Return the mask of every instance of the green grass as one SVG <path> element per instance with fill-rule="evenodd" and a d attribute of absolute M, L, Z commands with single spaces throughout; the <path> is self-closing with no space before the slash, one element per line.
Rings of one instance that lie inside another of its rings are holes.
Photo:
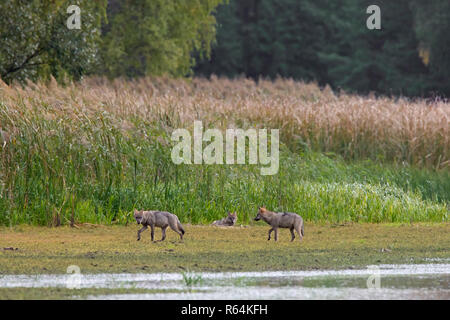
<path fill-rule="evenodd" d="M 201 284 L 203 281 L 201 274 L 197 274 L 190 271 L 183 271 L 182 274 L 183 279 L 184 283 L 187 287 L 190 287 Z"/>
<path fill-rule="evenodd" d="M 336 222 L 353 221 L 376 222 L 448 221 L 448 205 L 450 198 L 450 179 L 449 170 L 436 171 L 389 164 L 378 164 L 369 160 L 349 163 L 334 154 L 306 153 L 293 153 L 282 145 L 279 174 L 272 176 L 261 176 L 259 166 L 241 165 L 174 165 L 171 160 L 171 144 L 167 132 L 154 126 L 145 126 L 137 121 L 136 127 L 146 132 L 150 138 L 128 136 L 106 125 L 95 130 L 90 137 L 93 141 L 84 144 L 77 140 L 77 129 L 69 130 L 51 122 L 37 122 L 36 131 L 25 132 L 1 150 L 0 169 L 0 224 L 8 226 L 25 223 L 36 225 L 68 224 L 73 213 L 75 222 L 85 222 L 106 224 L 127 222 L 133 208 L 146 209 L 163 209 L 177 214 L 182 222 L 197 223 L 208 223 L 220 218 L 228 211 L 237 211 L 241 221 L 248 222 L 255 214 L 258 206 L 264 205 L 273 210 L 287 210 L 297 212 L 308 221 L 323 221 Z M 50 126 L 46 129 L 55 132 L 52 136 L 41 134 L 39 126 Z"/>

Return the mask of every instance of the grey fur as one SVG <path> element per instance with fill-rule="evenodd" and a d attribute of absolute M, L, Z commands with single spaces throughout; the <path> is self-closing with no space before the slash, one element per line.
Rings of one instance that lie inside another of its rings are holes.
<path fill-rule="evenodd" d="M 297 231 L 301 241 L 304 235 L 304 225 L 302 217 L 295 213 L 289 212 L 272 212 L 268 210 L 261 206 L 258 211 L 257 215 L 254 220 L 257 221 L 261 219 L 267 223 L 272 227 L 269 231 L 268 236 L 268 240 L 270 240 L 272 231 L 275 231 L 275 241 L 279 240 L 278 239 L 278 228 L 289 228 L 291 233 L 291 241 L 294 241 L 295 237 L 294 230 Z"/>
<path fill-rule="evenodd" d="M 185 231 L 178 218 L 175 214 L 163 211 L 140 211 L 134 210 L 134 216 L 138 224 L 142 224 L 144 226 L 137 232 L 137 239 L 139 242 L 141 232 L 146 230 L 150 225 L 151 231 L 151 240 L 154 241 L 154 228 L 158 227 L 162 228 L 162 239 L 159 241 L 164 241 L 166 237 L 166 230 L 170 225 L 170 228 L 179 234 L 182 240 L 185 233 Z"/>
<path fill-rule="evenodd" d="M 227 217 L 223 218 L 224 219 L 214 221 L 212 224 L 212 225 L 219 226 L 234 226 L 237 220 L 237 214 L 236 212 L 232 213 L 228 212 Z"/>

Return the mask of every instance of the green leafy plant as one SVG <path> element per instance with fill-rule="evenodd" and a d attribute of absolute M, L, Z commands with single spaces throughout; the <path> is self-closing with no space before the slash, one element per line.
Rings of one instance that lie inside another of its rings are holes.
<path fill-rule="evenodd" d="M 184 283 L 186 286 L 192 288 L 193 286 L 200 285 L 203 281 L 201 274 L 197 274 L 190 271 L 184 271 L 186 272 L 182 272 L 182 275 Z"/>

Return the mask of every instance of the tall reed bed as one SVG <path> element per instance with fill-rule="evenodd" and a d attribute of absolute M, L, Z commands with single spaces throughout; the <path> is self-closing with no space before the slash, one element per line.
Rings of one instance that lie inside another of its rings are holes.
<path fill-rule="evenodd" d="M 348 159 L 367 159 L 390 161 L 438 169 L 450 166 L 450 103 L 439 100 L 433 101 L 364 97 L 342 93 L 337 95 L 328 88 L 321 89 L 316 85 L 283 79 L 256 82 L 246 79 L 194 79 L 190 81 L 160 78 L 145 78 L 133 81 L 116 80 L 111 82 L 101 78 L 89 78 L 82 82 L 62 87 L 53 82 L 49 85 L 31 83 L 26 88 L 2 86 L 1 97 L 8 110 L 20 104 L 26 110 L 39 109 L 39 117 L 49 120 L 70 118 L 76 122 L 88 122 L 98 116 L 109 117 L 120 131 L 128 131 L 136 118 L 151 122 L 157 122 L 168 128 L 190 125 L 194 120 L 201 119 L 208 124 L 225 128 L 231 125 L 282 128 L 282 139 L 292 150 L 305 149 L 337 153 Z M 15 124 L 3 121 L 4 130 L 14 130 Z"/>
<path fill-rule="evenodd" d="M 352 96 L 344 94 L 337 96 L 328 89 L 322 90 L 315 85 L 280 79 L 274 82 L 260 81 L 215 79 L 171 80 L 162 78 L 131 81 L 91 78 L 63 87 L 53 82 L 46 84 L 29 84 L 25 87 L 0 85 L 0 224 L 11 225 L 21 223 L 52 225 L 74 222 L 127 223 L 133 208 L 157 208 L 171 211 L 179 215 L 182 221 L 204 224 L 220 217 L 228 210 L 238 210 L 241 222 L 249 222 L 258 205 L 264 204 L 272 209 L 298 211 L 308 220 L 327 221 L 446 221 L 449 184 L 449 104 L 439 101 L 431 103 Z M 171 160 L 171 131 L 175 128 L 190 128 L 196 119 L 202 119 L 205 125 L 224 129 L 232 126 L 280 128 L 282 143 L 279 175 L 264 178 L 255 166 L 204 166 L 174 165 Z M 370 159 L 403 164 L 401 171 L 396 164 L 383 167 L 372 161 L 360 164 L 359 159 Z M 359 160 L 350 165 L 341 159 Z M 326 157 L 312 151 L 325 152 Z"/>

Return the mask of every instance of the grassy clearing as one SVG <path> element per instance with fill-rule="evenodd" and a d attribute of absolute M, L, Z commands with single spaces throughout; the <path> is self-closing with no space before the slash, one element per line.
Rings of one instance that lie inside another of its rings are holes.
<path fill-rule="evenodd" d="M 125 272 L 135 273 L 162 272 L 241 271 L 334 269 L 349 268 L 364 268 L 370 264 L 413 263 L 429 263 L 428 258 L 450 259 L 450 223 L 432 224 L 373 224 L 359 223 L 335 224 L 306 224 L 304 242 L 289 242 L 290 236 L 288 230 L 280 230 L 279 242 L 266 241 L 269 227 L 258 224 L 254 226 L 246 227 L 223 228 L 187 225 L 185 241 L 180 242 L 174 233 L 169 231 L 167 241 L 151 243 L 149 233 L 144 233 L 140 242 L 136 241 L 137 226 L 115 226 L 72 228 L 67 227 L 53 228 L 18 226 L 11 228 L 1 228 L 0 249 L 0 274 L 64 274 L 69 265 L 79 265 L 82 273 Z M 18 250 L 3 250 L 10 247 Z M 156 238 L 160 237 L 160 232 L 156 232 Z"/>
<path fill-rule="evenodd" d="M 238 210 L 241 222 L 248 222 L 258 206 L 264 205 L 273 210 L 287 210 L 301 213 L 307 221 L 340 223 L 349 221 L 372 222 L 387 222 L 448 221 L 448 205 L 450 198 L 448 103 L 367 98 L 343 94 L 337 96 L 327 89 L 321 91 L 316 85 L 284 80 L 256 83 L 244 80 L 170 80 L 159 78 L 129 82 L 121 81 L 107 82 L 101 79 L 91 79 L 64 87 L 52 83 L 48 86 L 31 84 L 25 88 L 1 86 L 0 94 L 0 225 L 12 226 L 18 224 L 47 225 L 67 224 L 71 221 L 110 224 L 125 224 L 133 208 L 168 210 L 178 215 L 182 221 L 194 224 L 210 222 L 221 217 L 229 210 Z M 261 127 L 281 129 L 281 148 L 280 171 L 276 176 L 260 176 L 259 166 L 198 166 L 174 165 L 171 160 L 171 130 L 184 127 L 190 130 L 195 119 L 202 119 L 205 127 Z"/>

